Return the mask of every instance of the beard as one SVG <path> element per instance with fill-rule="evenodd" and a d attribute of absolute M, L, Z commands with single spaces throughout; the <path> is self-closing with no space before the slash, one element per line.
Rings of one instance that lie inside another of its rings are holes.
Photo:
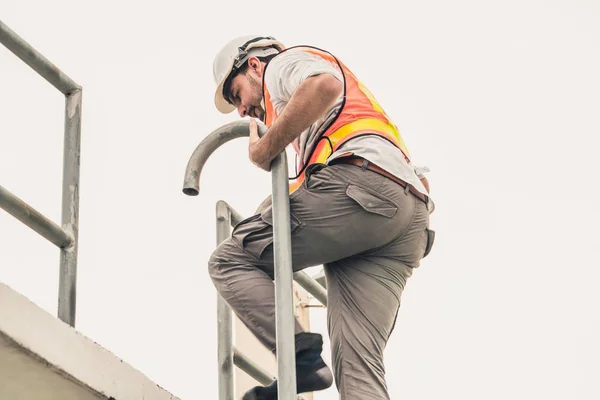
<path fill-rule="evenodd" d="M 249 110 L 248 115 L 254 118 L 256 118 L 264 122 L 264 118 L 265 114 L 264 110 L 260 105 L 258 106 L 252 106 Z"/>
<path fill-rule="evenodd" d="M 248 113 L 249 116 L 259 119 L 264 122 L 265 111 L 261 104 L 263 97 L 263 90 L 261 84 L 252 76 L 248 74 L 247 78 L 251 86 L 253 94 L 253 100 L 249 108 Z"/>

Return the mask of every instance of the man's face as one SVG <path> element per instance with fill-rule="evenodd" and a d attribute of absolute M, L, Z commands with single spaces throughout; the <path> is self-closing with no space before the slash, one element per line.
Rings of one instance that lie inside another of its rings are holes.
<path fill-rule="evenodd" d="M 259 60 L 255 58 L 251 58 L 248 62 L 248 69 L 243 73 L 237 74 L 232 80 L 230 86 L 230 91 L 228 94 L 229 101 L 236 107 L 239 114 L 242 118 L 246 116 L 263 120 L 265 112 L 261 104 L 263 96 L 262 91 L 262 65 Z"/>

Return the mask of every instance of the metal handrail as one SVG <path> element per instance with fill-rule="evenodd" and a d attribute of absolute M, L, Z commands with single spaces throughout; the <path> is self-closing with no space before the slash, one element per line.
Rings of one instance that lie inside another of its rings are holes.
<path fill-rule="evenodd" d="M 73 239 L 66 231 L 43 215 L 38 211 L 34 209 L 18 197 L 0 185 L 0 207 L 17 219 L 60 248 L 67 248 L 73 243 Z"/>
<path fill-rule="evenodd" d="M 276 336 L 278 379 L 278 400 L 296 400 L 296 393 L 295 343 L 294 336 L 295 326 L 293 308 L 293 276 L 291 254 L 291 240 L 289 206 L 289 193 L 287 161 L 286 153 L 282 152 L 272 161 L 271 166 L 273 209 L 273 232 L 276 297 Z M 223 126 L 212 132 L 197 146 L 190 159 L 186 168 L 183 193 L 194 196 L 199 194 L 199 184 L 200 174 L 209 156 L 220 146 L 233 139 L 240 137 L 249 136 L 249 121 L 236 121 Z M 258 123 L 259 136 L 263 136 L 267 129 L 264 124 Z"/>
<path fill-rule="evenodd" d="M 61 249 L 58 306 L 58 318 L 74 327 L 76 311 L 76 285 L 78 242 L 80 151 L 82 88 L 0 20 L 0 42 L 62 93 L 66 96 L 65 109 L 62 198 L 61 228 L 6 189 L 0 186 L 0 207 Z"/>
<path fill-rule="evenodd" d="M 68 95 L 74 91 L 81 90 L 81 86 L 76 83 L 34 48 L 1 21 L 0 22 L 0 42 L 12 52 L 62 93 Z"/>

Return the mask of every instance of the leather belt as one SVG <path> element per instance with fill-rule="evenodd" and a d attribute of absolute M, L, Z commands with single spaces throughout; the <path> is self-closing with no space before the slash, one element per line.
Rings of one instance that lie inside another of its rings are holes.
<path fill-rule="evenodd" d="M 418 198 L 426 204 L 428 204 L 428 200 L 427 196 L 417 190 L 412 186 L 373 163 L 361 157 L 353 156 L 348 156 L 344 157 L 337 158 L 331 161 L 328 165 L 343 164 L 349 164 L 361 167 L 366 163 L 366 169 L 375 172 L 388 178 L 397 183 L 405 189 L 409 185 L 409 190 L 412 194 Z"/>

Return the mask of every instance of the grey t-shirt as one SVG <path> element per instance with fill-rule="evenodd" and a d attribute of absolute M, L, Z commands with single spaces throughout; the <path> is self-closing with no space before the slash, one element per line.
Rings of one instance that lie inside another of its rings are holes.
<path fill-rule="evenodd" d="M 276 114 L 280 115 L 298 86 L 309 77 L 328 72 L 343 83 L 343 77 L 338 65 L 313 54 L 297 49 L 290 49 L 270 60 L 265 76 L 265 83 L 271 97 L 271 101 Z M 419 178 L 425 176 L 421 173 L 417 174 L 415 166 L 407 162 L 401 150 L 385 139 L 374 135 L 362 136 L 350 140 L 328 158 L 328 163 L 342 154 L 351 152 L 368 160 L 413 186 L 421 193 L 428 195 L 427 191 Z M 327 126 L 327 122 L 334 118 L 343 103 L 341 95 L 328 112 L 305 131 L 295 140 L 294 145 L 297 149 L 298 155 L 306 164 L 309 155 L 305 150 L 312 148 Z M 426 167 L 419 170 L 427 171 Z"/>

